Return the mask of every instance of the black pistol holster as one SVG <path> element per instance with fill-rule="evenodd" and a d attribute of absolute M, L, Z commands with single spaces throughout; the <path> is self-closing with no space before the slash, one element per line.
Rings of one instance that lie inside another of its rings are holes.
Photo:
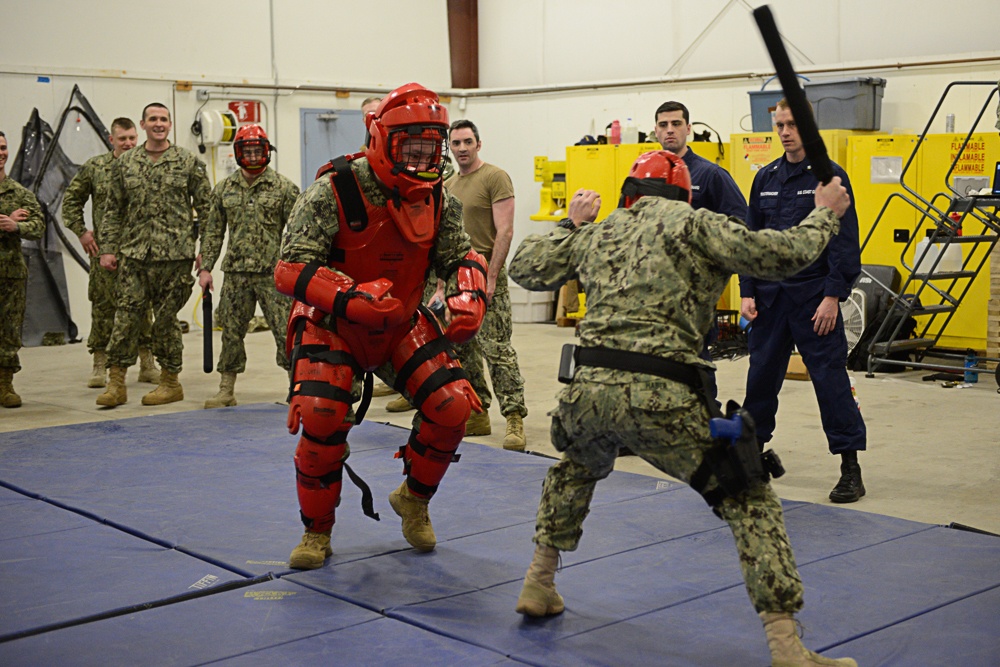
<path fill-rule="evenodd" d="M 708 369 L 650 355 L 601 347 L 582 348 L 567 343 L 562 349 L 559 371 L 559 382 L 571 383 L 577 366 L 592 366 L 654 375 L 685 384 L 694 390 L 711 415 L 710 430 L 715 442 L 690 480 L 690 486 L 702 496 L 718 516 L 718 507 L 725 498 L 739 496 L 754 487 L 768 482 L 771 477 L 778 478 L 785 473 L 777 454 L 770 450 L 762 453 L 756 439 L 755 426 L 751 415 L 734 401 L 729 401 L 725 416 L 709 392 Z M 716 478 L 717 486 L 710 490 L 705 490 L 712 476 Z"/>

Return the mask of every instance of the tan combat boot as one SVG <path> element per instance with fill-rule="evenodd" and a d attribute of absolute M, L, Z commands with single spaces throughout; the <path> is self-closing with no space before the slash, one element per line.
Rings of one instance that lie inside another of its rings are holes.
<path fill-rule="evenodd" d="M 565 610 L 563 599 L 556 589 L 554 582 L 555 573 L 559 565 L 559 552 L 556 548 L 541 544 L 537 544 L 532 562 L 526 574 L 523 586 L 517 602 L 516 612 L 535 617 L 540 617 L 560 614 Z"/>
<path fill-rule="evenodd" d="M 822 656 L 805 648 L 802 644 L 797 633 L 797 624 L 792 614 L 787 612 L 760 612 L 759 616 L 763 623 L 772 660 L 772 667 L 857 667 L 856 661 L 850 658 L 833 659 Z"/>
<path fill-rule="evenodd" d="M 207 400 L 204 405 L 205 409 L 217 408 L 222 407 L 236 406 L 237 402 L 234 393 L 234 386 L 237 374 L 233 372 L 222 372 L 220 384 L 218 393 L 213 397 Z"/>
<path fill-rule="evenodd" d="M 428 509 L 429 499 L 420 498 L 412 494 L 405 479 L 398 489 L 389 494 L 389 501 L 392 508 L 402 519 L 402 529 L 403 535 L 407 542 L 418 551 L 428 552 L 434 549 L 436 545 L 436 538 L 429 518 Z"/>
<path fill-rule="evenodd" d="M 22 403 L 21 397 L 14 391 L 12 383 L 14 372 L 12 368 L 0 368 L 0 405 L 6 408 L 13 408 L 20 407 Z"/>
<path fill-rule="evenodd" d="M 103 350 L 95 350 L 93 353 L 93 366 L 92 375 L 88 381 L 87 388 L 102 388 L 106 386 L 107 382 L 106 378 L 107 374 L 106 366 L 107 362 L 107 353 Z"/>
<path fill-rule="evenodd" d="M 183 400 L 184 396 L 182 387 L 178 380 L 178 375 L 161 368 L 159 384 L 156 389 L 143 396 L 141 403 L 148 406 L 153 405 L 161 405 Z"/>
<path fill-rule="evenodd" d="M 319 533 L 306 531 L 299 545 L 294 548 L 289 559 L 289 567 L 296 569 L 316 569 L 322 567 L 326 558 L 332 555 L 331 542 L 331 531 Z"/>
<path fill-rule="evenodd" d="M 96 401 L 97 405 L 108 407 L 115 407 L 127 402 L 127 393 L 125 385 L 125 381 L 126 367 L 111 366 L 108 372 L 109 376 L 106 391 L 99 396 Z"/>
<path fill-rule="evenodd" d="M 140 370 L 138 378 L 139 382 L 154 384 L 158 384 L 160 375 L 160 371 L 156 366 L 153 355 L 148 348 L 139 348 L 139 354 Z"/>
<path fill-rule="evenodd" d="M 390 412 L 404 412 L 415 409 L 415 408 L 406 397 L 401 395 L 386 404 L 386 410 Z"/>
<path fill-rule="evenodd" d="M 485 410 L 481 413 L 472 413 L 466 422 L 465 431 L 465 436 L 482 436 L 491 434 L 491 425 L 488 410 Z"/>
<path fill-rule="evenodd" d="M 506 435 L 503 442 L 503 448 L 507 450 L 520 451 L 525 451 L 526 443 L 522 416 L 518 414 L 511 414 L 506 417 L 507 422 Z"/>
<path fill-rule="evenodd" d="M 379 381 L 373 387 L 372 397 L 384 397 L 393 395 L 397 393 L 395 389 L 383 382 Z"/>

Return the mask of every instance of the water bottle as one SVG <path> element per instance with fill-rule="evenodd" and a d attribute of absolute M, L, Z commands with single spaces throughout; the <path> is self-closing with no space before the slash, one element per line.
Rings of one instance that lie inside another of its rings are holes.
<path fill-rule="evenodd" d="M 627 118 L 626 123 L 622 130 L 622 144 L 634 144 L 639 142 L 639 136 L 638 129 L 631 118 Z"/>
<path fill-rule="evenodd" d="M 621 144 L 621 127 L 620 123 L 617 119 L 612 121 L 609 139 L 608 144 Z"/>
<path fill-rule="evenodd" d="M 970 350 L 967 355 L 965 360 L 964 367 L 967 369 L 975 368 L 977 364 L 977 358 L 974 351 Z M 978 372 L 966 370 L 964 374 L 964 383 L 978 383 Z"/>

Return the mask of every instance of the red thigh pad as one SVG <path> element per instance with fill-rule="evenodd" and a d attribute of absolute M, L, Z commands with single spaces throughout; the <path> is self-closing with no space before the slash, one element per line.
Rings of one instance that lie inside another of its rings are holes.
<path fill-rule="evenodd" d="M 416 324 L 399 342 L 394 351 L 391 360 L 398 376 L 397 382 L 402 381 L 414 404 L 426 418 L 438 424 L 449 427 L 464 425 L 472 410 L 481 411 L 481 405 L 465 374 L 451 345 L 433 320 L 421 308 L 417 313 Z"/>

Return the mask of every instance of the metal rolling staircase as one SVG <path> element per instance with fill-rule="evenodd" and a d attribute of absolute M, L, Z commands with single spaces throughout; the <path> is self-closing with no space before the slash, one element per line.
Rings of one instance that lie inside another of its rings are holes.
<path fill-rule="evenodd" d="M 980 121 L 988 108 L 993 108 L 998 90 L 996 82 L 960 81 L 947 86 L 918 140 L 900 176 L 900 184 L 905 192 L 891 194 L 883 206 L 862 246 L 863 252 L 895 197 L 918 211 L 919 218 L 914 231 L 902 251 L 901 264 L 907 271 L 898 293 L 865 272 L 892 296 L 891 314 L 884 319 L 868 350 L 867 376 L 872 378 L 877 367 L 891 365 L 938 370 L 954 370 L 954 364 L 935 363 L 927 358 L 965 360 L 966 354 L 934 349 L 976 277 L 984 269 L 990 254 L 1000 238 L 1000 195 L 970 196 L 958 192 L 950 183 L 951 177 Z M 906 182 L 906 176 L 947 96 L 955 87 L 989 87 L 989 93 L 944 178 L 945 190 L 927 200 Z M 906 325 L 911 316 L 929 316 L 918 324 L 915 338 L 909 337 Z M 947 251 L 954 245 L 961 246 L 961 267 L 953 266 L 954 254 Z M 912 255 L 911 247 L 924 237 L 929 242 Z M 999 360 L 978 357 L 977 362 Z M 906 359 L 897 358 L 901 352 L 906 354 Z M 982 367 L 971 372 L 986 372 Z M 907 259 L 913 256 L 912 266 Z"/>

